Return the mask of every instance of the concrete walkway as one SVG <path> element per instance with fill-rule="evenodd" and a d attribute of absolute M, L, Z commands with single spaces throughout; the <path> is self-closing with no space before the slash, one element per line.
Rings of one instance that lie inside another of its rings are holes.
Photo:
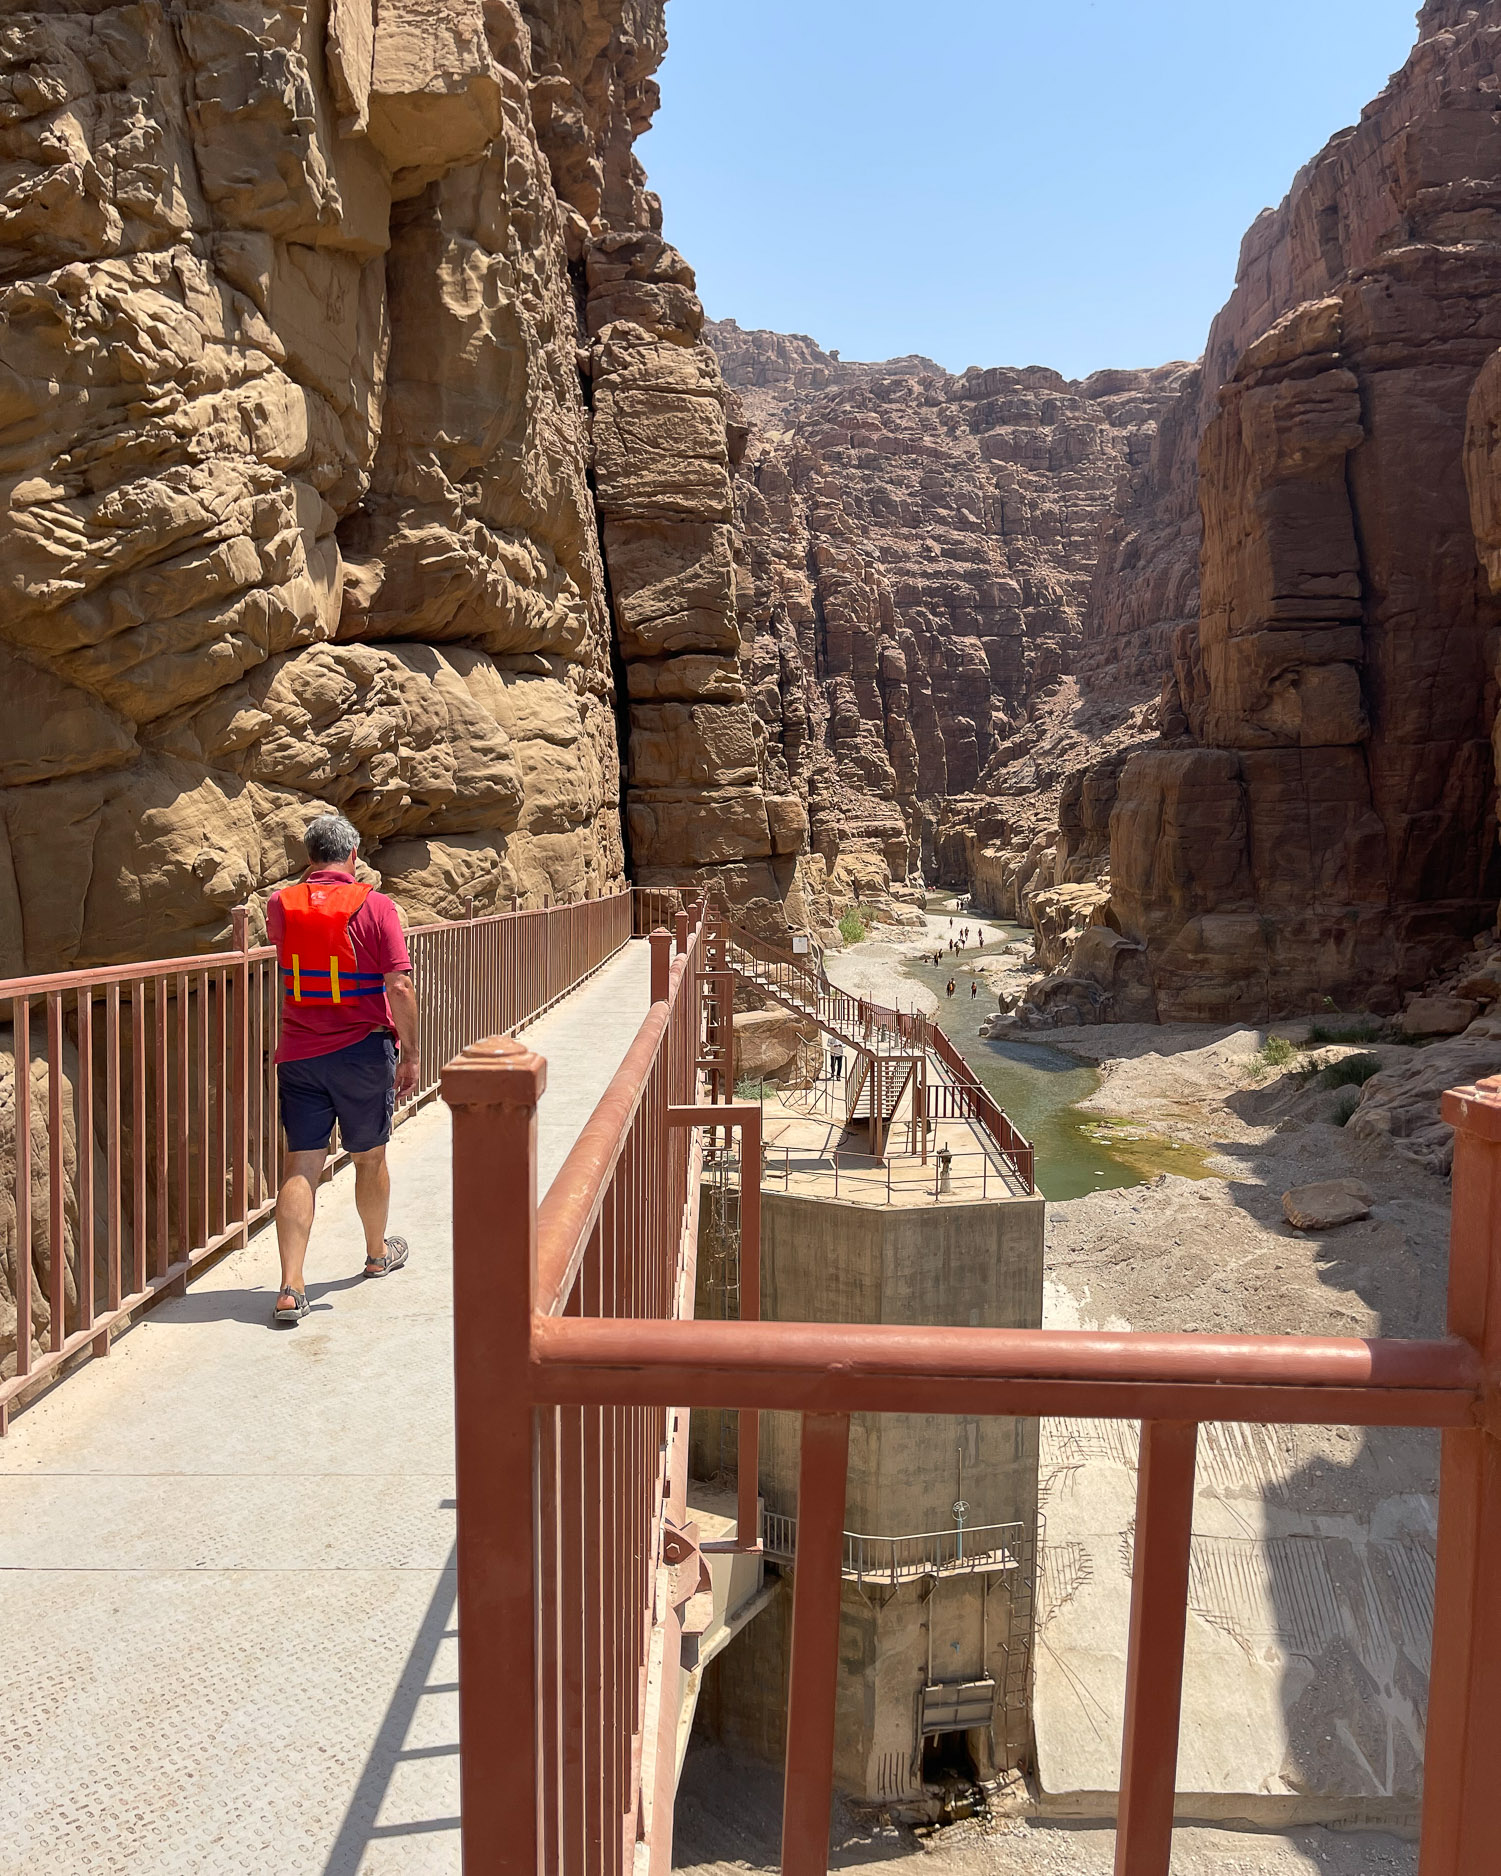
<path fill-rule="evenodd" d="M 348 1171 L 323 1190 L 308 1269 L 313 1312 L 295 1332 L 268 1326 L 278 1277 L 274 1233 L 267 1229 L 21 1416 L 0 1450 L 0 1874 L 238 1872 L 267 1876 L 371 1876 L 459 1870 L 453 1520 L 449 1116 L 436 1102 L 399 1130 L 392 1147 L 393 1225 L 413 1246 L 409 1269 L 378 1283 L 361 1279 L 362 1244 Z M 545 1190 L 646 1016 L 648 947 L 635 943 L 525 1035 L 550 1063 L 540 1123 L 539 1188 Z"/>

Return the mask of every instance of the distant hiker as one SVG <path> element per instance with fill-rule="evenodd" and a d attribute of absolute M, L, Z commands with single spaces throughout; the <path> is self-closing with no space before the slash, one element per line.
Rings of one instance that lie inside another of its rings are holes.
<path fill-rule="evenodd" d="M 948 998 L 952 999 L 956 993 L 956 982 L 953 978 L 949 978 L 947 985 L 946 994 Z"/>
<path fill-rule="evenodd" d="M 831 1079 L 837 1081 L 842 1081 L 844 1073 L 844 1059 L 841 1041 L 835 1040 L 831 1042 L 829 1061 Z"/>
<path fill-rule="evenodd" d="M 971 998 L 973 999 L 977 997 L 978 993 L 978 986 L 977 982 L 972 981 L 971 988 Z"/>
<path fill-rule="evenodd" d="M 347 819 L 330 813 L 313 821 L 303 835 L 311 864 L 301 883 L 272 895 L 267 910 L 268 937 L 278 950 L 283 992 L 281 1039 L 276 1054 L 281 1116 L 287 1150 L 275 1214 L 282 1280 L 273 1315 L 278 1326 L 296 1326 L 309 1310 L 302 1268 L 315 1213 L 315 1196 L 336 1119 L 355 1166 L 355 1202 L 366 1240 L 365 1276 L 378 1278 L 405 1265 L 410 1251 L 404 1238 L 385 1236 L 390 1194 L 386 1157 L 395 1103 L 416 1090 L 419 1078 L 418 1008 L 410 974 L 411 965 L 396 906 L 390 898 L 355 881 L 358 832 Z"/>

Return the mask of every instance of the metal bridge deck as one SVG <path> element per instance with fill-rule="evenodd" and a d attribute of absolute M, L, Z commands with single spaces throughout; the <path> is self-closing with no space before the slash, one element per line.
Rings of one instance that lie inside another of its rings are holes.
<path fill-rule="evenodd" d="M 378 1283 L 361 1279 L 362 1244 L 348 1171 L 323 1190 L 309 1267 L 313 1314 L 295 1331 L 274 1331 L 267 1322 L 278 1278 L 274 1232 L 267 1228 L 120 1339 L 113 1350 L 17 1418 L 0 1450 L 0 1567 L 6 1572 L 6 1729 L 0 1747 L 0 1876 L 242 1871 L 274 1876 L 373 1876 L 459 1870 L 448 1111 L 434 1102 L 398 1131 L 391 1150 L 394 1225 L 413 1245 L 409 1269 Z M 648 1010 L 648 947 L 635 942 L 525 1033 L 550 1064 L 540 1119 L 539 1183 L 550 1182 Z"/>

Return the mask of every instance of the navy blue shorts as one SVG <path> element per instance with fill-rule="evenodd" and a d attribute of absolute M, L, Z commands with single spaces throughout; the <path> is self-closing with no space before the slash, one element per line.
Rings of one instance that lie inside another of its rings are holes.
<path fill-rule="evenodd" d="M 315 1151 L 328 1145 L 335 1119 L 339 1124 L 342 1146 L 358 1154 L 388 1143 L 392 1128 L 397 1047 L 388 1031 L 372 1031 L 359 1042 L 331 1053 L 278 1064 L 280 1111 L 288 1152 Z"/>

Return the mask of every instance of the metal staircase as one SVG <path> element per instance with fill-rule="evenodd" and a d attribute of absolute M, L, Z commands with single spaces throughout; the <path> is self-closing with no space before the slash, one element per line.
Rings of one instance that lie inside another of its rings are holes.
<path fill-rule="evenodd" d="M 810 1019 L 849 1052 L 852 1061 L 844 1084 L 845 1124 L 869 1124 L 873 1153 L 883 1157 L 889 1129 L 910 1090 L 912 1096 L 910 1121 L 915 1143 L 920 1120 L 918 1091 L 927 1085 L 927 1037 L 909 1020 L 836 989 L 822 973 L 726 920 L 726 963 L 741 981 L 772 998 L 794 1014 Z"/>

